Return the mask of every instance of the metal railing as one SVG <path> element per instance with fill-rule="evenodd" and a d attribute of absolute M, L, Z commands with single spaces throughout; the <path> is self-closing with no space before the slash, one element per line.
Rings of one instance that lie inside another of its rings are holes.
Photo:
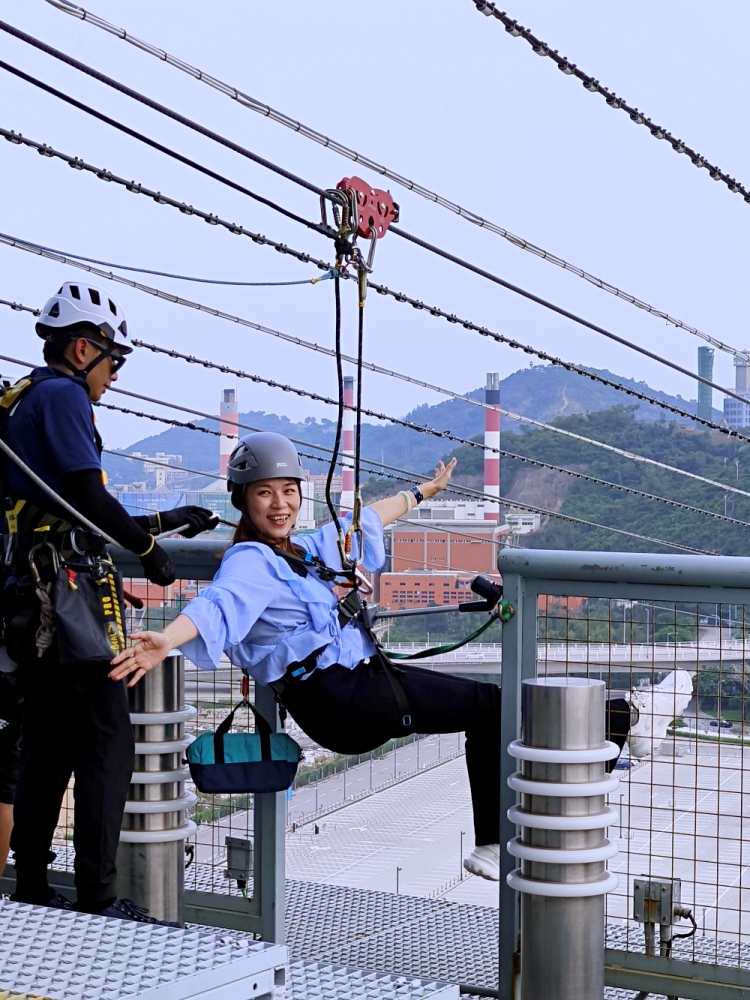
<path fill-rule="evenodd" d="M 604 679 L 612 698 L 626 697 L 641 715 L 615 773 L 621 776 L 620 786 L 608 799 L 621 815 L 608 834 L 620 851 L 607 865 L 619 878 L 619 887 L 607 896 L 605 952 L 606 984 L 617 988 L 699 1000 L 750 996 L 750 823 L 746 785 L 750 767 L 750 647 L 750 559 L 530 550 L 501 551 L 498 561 L 506 598 L 516 607 L 516 615 L 503 631 L 503 746 L 519 737 L 521 684 L 527 678 L 563 675 Z M 500 998 L 513 1000 L 519 967 L 519 896 L 505 881 L 518 862 L 503 851 L 500 911 Z M 681 912 L 691 911 L 698 927 L 675 916 L 675 929 L 654 946 L 648 906 L 633 896 L 636 881 L 642 896 L 654 890 L 681 899 Z M 506 785 L 518 762 L 504 752 L 502 764 L 501 844 L 506 845 L 517 833 L 506 812 L 516 804 L 516 793 Z M 679 698 L 665 690 L 677 684 Z"/>

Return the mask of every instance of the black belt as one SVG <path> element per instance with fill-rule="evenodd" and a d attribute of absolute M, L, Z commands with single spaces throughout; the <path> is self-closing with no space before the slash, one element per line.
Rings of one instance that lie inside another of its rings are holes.
<path fill-rule="evenodd" d="M 268 686 L 273 690 L 278 700 L 282 700 L 284 691 L 293 683 L 300 680 L 305 676 L 313 672 L 317 666 L 317 657 L 325 646 L 313 652 L 303 661 L 290 664 L 287 669 L 284 675 L 275 681 L 270 682 Z"/>

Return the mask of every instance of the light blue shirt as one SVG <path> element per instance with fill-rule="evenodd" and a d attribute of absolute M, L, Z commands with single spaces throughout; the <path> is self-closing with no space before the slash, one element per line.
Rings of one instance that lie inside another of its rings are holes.
<path fill-rule="evenodd" d="M 319 670 L 337 663 L 350 669 L 376 651 L 375 644 L 357 622 L 350 622 L 341 630 L 338 619 L 336 597 L 332 584 L 322 582 L 312 568 L 304 578 L 296 574 L 287 561 L 277 555 L 267 546 L 254 542 L 243 542 L 232 546 L 225 554 L 213 582 L 182 611 L 197 627 L 199 636 L 182 646 L 184 655 L 201 669 L 216 670 L 222 653 L 226 653 L 232 663 L 247 670 L 258 683 L 267 684 L 282 677 L 291 663 L 300 662 L 316 650 L 324 647 L 317 660 Z M 364 567 L 371 571 L 378 571 L 384 565 L 383 526 L 379 516 L 371 507 L 365 507 L 362 513 L 364 537 Z M 335 525 L 331 523 L 314 533 L 294 538 L 294 544 L 318 556 L 331 568 L 341 568 Z M 348 514 L 341 522 L 345 530 L 351 520 Z M 355 539 L 353 557 L 357 556 Z"/>

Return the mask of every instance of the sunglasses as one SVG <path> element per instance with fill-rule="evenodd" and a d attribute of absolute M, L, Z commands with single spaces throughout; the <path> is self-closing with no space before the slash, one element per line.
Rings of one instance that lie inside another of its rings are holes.
<path fill-rule="evenodd" d="M 109 360 L 112 373 L 119 371 L 126 362 L 127 357 L 116 350 L 108 351 L 104 348 L 100 342 L 90 338 L 85 338 L 90 343 L 104 353 L 106 352 L 106 356 Z"/>

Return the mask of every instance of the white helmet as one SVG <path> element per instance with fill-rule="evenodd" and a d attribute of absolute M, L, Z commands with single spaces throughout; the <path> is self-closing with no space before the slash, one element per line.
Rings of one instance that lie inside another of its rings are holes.
<path fill-rule="evenodd" d="M 127 324 L 121 308 L 117 302 L 106 293 L 95 287 L 82 283 L 66 282 L 52 298 L 45 304 L 36 326 L 36 333 L 45 341 L 64 335 L 64 329 L 84 322 L 93 324 L 112 344 L 120 354 L 130 354 L 133 349 L 129 344 L 118 341 L 118 335 L 127 339 Z"/>

